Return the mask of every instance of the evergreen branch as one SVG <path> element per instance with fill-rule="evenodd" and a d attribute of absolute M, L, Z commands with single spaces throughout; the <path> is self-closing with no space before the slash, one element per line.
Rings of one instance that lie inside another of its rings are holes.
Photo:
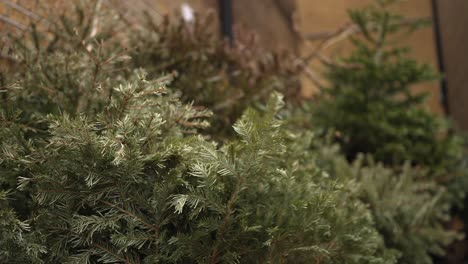
<path fill-rule="evenodd" d="M 120 120 L 122 119 L 124 114 L 127 109 L 129 102 L 135 97 L 132 95 L 125 95 L 124 99 L 123 97 L 123 102 L 121 106 L 120 107 L 119 111 L 117 115 L 117 119 Z"/>
<path fill-rule="evenodd" d="M 46 133 L 47 131 L 47 130 L 36 128 L 26 124 L 14 122 L 9 121 L 5 120 L 0 120 L 5 125 L 7 125 L 4 127 L 8 127 L 14 125 L 18 126 L 24 129 L 24 130 L 28 130 L 33 132 L 37 132 Z"/>
<path fill-rule="evenodd" d="M 98 244 L 94 243 L 91 245 L 97 248 L 102 251 L 103 251 L 126 264 L 133 264 L 128 258 L 126 255 L 125 258 L 111 251 L 103 246 L 102 246 Z"/>
<path fill-rule="evenodd" d="M 326 247 L 325 250 L 328 251 L 334 247 L 336 243 L 336 242 L 337 241 L 333 240 L 329 242 Z M 316 256 L 315 261 L 316 259 L 316 264 L 321 264 L 322 261 L 324 257 L 327 257 L 324 255 L 318 255 L 320 256 Z"/>
<path fill-rule="evenodd" d="M 39 192 L 50 193 L 66 193 L 77 194 L 81 192 L 79 192 L 70 190 L 62 189 L 39 189 Z"/>
<path fill-rule="evenodd" d="M 103 200 L 99 200 L 99 202 L 103 203 L 111 207 L 115 208 L 125 214 L 137 220 L 148 228 L 155 231 L 155 234 L 156 240 L 159 236 L 159 228 L 157 225 L 153 225 L 145 221 L 131 212 L 122 208 L 119 206 Z"/>
<path fill-rule="evenodd" d="M 222 242 L 224 239 L 225 231 L 226 233 L 233 211 L 233 206 L 241 190 L 242 184 L 244 180 L 243 176 L 238 175 L 237 177 L 236 186 L 234 191 L 231 195 L 226 207 L 226 213 L 223 222 L 222 226 L 218 229 L 217 240 L 217 242 L 212 252 L 210 262 L 211 264 L 215 264 L 218 262 L 219 254 L 219 247 Z"/>

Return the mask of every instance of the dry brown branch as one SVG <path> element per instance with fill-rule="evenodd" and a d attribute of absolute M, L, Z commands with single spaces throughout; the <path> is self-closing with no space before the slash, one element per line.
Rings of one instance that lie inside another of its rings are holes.
<path fill-rule="evenodd" d="M 20 30 L 25 31 L 29 28 L 28 27 L 10 18 L 0 14 L 0 21 L 10 25 Z"/>
<path fill-rule="evenodd" d="M 346 26 L 352 26 L 356 28 L 357 29 L 355 33 L 356 33 L 360 32 L 359 28 L 355 25 L 351 24 L 346 24 L 345 26 L 341 27 L 337 30 L 333 31 L 329 31 L 310 33 L 303 35 L 303 39 L 310 41 L 316 41 L 325 39 L 325 40 L 330 38 L 333 37 L 339 33 L 340 29 Z M 423 20 L 427 20 L 432 19 L 429 17 L 421 17 L 417 18 L 408 18 L 403 20 L 398 24 L 403 26 L 405 25 L 409 25 L 417 21 Z"/>
<path fill-rule="evenodd" d="M 157 14 L 157 15 L 162 17 L 163 15 L 158 11 L 157 11 L 151 3 L 150 1 L 146 0 L 142 0 L 142 2 L 156 14 Z"/>
<path fill-rule="evenodd" d="M 309 63 L 314 59 L 320 56 L 320 54 L 330 47 L 341 41 L 346 39 L 351 35 L 356 33 L 359 32 L 359 28 L 356 25 L 352 24 L 345 24 L 345 25 L 339 28 L 335 31 L 327 35 L 327 37 L 317 46 L 313 52 L 305 57 L 304 58 L 305 63 Z"/>
<path fill-rule="evenodd" d="M 9 63 L 15 64 L 19 63 L 17 59 L 15 57 L 7 55 L 8 54 L 0 54 L 0 60 L 3 60 Z"/>
<path fill-rule="evenodd" d="M 294 62 L 296 66 L 299 66 L 301 70 L 310 81 L 312 81 L 312 83 L 318 87 L 323 87 L 323 84 L 318 74 L 309 67 L 309 65 L 303 58 L 297 57 Z"/>
<path fill-rule="evenodd" d="M 360 67 L 359 65 L 348 63 L 346 64 L 335 61 L 326 56 L 322 54 L 319 54 L 317 57 L 318 60 L 325 65 L 330 66 L 338 67 L 343 68 L 356 68 Z"/>
<path fill-rule="evenodd" d="M 320 54 L 332 46 L 342 41 L 347 39 L 353 35 L 361 32 L 360 28 L 355 24 L 349 23 L 340 27 L 336 30 L 331 32 L 322 32 L 306 35 L 304 39 L 313 41 L 318 40 L 322 40 L 318 45 L 314 51 L 308 55 L 304 57 L 304 61 L 308 64 L 313 60 L 317 58 L 321 59 L 324 57 Z M 399 24 L 402 25 L 409 25 L 421 20 L 430 19 L 425 17 L 420 17 L 418 18 L 410 18 L 402 20 Z M 376 29 L 369 29 L 372 30 L 378 30 Z"/>
<path fill-rule="evenodd" d="M 328 48 L 346 38 L 355 31 L 357 27 L 352 24 L 346 24 L 335 31 L 326 35 L 326 38 L 322 40 L 312 53 L 302 58 L 298 58 L 295 60 L 295 64 L 300 67 L 303 72 L 307 78 L 311 80 L 315 85 L 319 87 L 323 87 L 322 82 L 319 77 L 309 66 L 311 61 L 317 58 L 322 59 L 327 57 L 322 56 L 322 52 L 323 52 Z M 331 60 L 327 60 L 327 63 L 332 63 Z"/>
<path fill-rule="evenodd" d="M 115 1 L 105 1 L 108 3 L 115 3 L 121 8 L 116 8 L 113 6 L 123 19 L 126 24 L 130 26 L 135 26 L 136 22 L 140 19 L 144 17 L 143 14 L 146 13 L 151 17 L 164 17 L 159 11 L 155 9 L 154 5 L 150 1 L 138 0 L 140 1 L 130 0 L 117 0 Z"/>
<path fill-rule="evenodd" d="M 39 20 L 46 19 L 37 14 L 18 4 L 10 1 L 5 0 L 1 0 L 0 2 L 2 2 L 6 4 L 6 6 L 7 6 L 24 15 L 34 20 Z"/>

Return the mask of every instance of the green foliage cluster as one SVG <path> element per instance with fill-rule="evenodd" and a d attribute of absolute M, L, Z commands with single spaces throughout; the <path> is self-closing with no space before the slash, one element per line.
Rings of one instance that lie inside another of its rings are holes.
<path fill-rule="evenodd" d="M 362 33 L 350 39 L 355 48 L 351 54 L 330 65 L 327 72 L 330 85 L 323 90 L 323 95 L 313 109 L 312 122 L 320 133 L 327 137 L 331 136 L 333 142 L 339 145 L 341 152 L 350 163 L 364 164 L 363 168 L 354 169 L 352 173 L 364 186 L 362 199 L 371 206 L 377 227 L 385 239 L 387 246 L 398 249 L 402 254 L 400 263 L 433 263 L 428 253 L 439 254 L 450 241 L 450 236 L 440 224 L 450 218 L 450 210 L 462 204 L 467 188 L 466 162 L 464 160 L 464 140 L 452 130 L 446 120 L 424 109 L 426 94 L 414 94 L 413 85 L 435 80 L 439 77 L 429 65 L 420 63 L 411 57 L 409 48 L 398 44 L 401 39 L 427 23 L 423 20 L 413 21 L 392 12 L 392 5 L 398 0 L 382 0 L 367 8 L 350 11 L 350 18 Z M 363 154 L 372 155 L 371 159 L 359 157 Z M 376 164 L 373 160 L 384 163 L 386 168 Z M 346 169 L 340 168 L 335 171 L 342 174 Z"/>
<path fill-rule="evenodd" d="M 400 253 L 398 263 L 432 263 L 432 255 L 443 256 L 445 253 L 445 248 L 452 242 L 461 236 L 454 231 L 447 231 L 444 225 L 451 217 L 450 211 L 453 205 L 451 200 L 445 198 L 449 192 L 447 188 L 430 179 L 427 172 L 422 169 L 413 168 L 408 162 L 398 170 L 386 167 L 374 161 L 371 156 L 359 155 L 355 161 L 350 163 L 340 154 L 338 146 L 325 146 L 317 143 L 314 147 L 318 164 L 332 175 L 336 177 L 348 177 L 357 183 L 358 187 L 350 192 L 367 205 L 373 216 L 377 228 L 384 238 L 386 247 L 396 250 Z"/>
<path fill-rule="evenodd" d="M 264 114 L 248 109 L 234 128 L 238 136 L 220 146 L 197 135 L 200 129 L 206 128 L 210 112 L 180 102 L 177 90 L 165 88 L 171 77 L 164 76 L 148 82 L 143 73 L 130 74 L 128 70 L 118 70 L 126 63 L 124 54 L 114 47 L 112 38 L 86 39 L 89 20 L 61 17 L 55 26 L 51 40 L 37 31 L 32 31 L 32 41 L 17 38 L 9 54 L 16 59 L 15 69 L 3 74 L 1 114 L 1 152 L 0 164 L 2 190 L 1 261 L 9 263 L 93 263 L 97 262 L 152 263 L 234 263 L 238 262 L 303 263 L 314 261 L 324 263 L 387 263 L 395 260 L 393 252 L 387 252 L 380 235 L 375 229 L 371 215 L 360 200 L 349 201 L 338 180 L 325 181 L 323 170 L 310 164 L 304 156 L 301 161 L 289 157 L 283 137 L 286 133 L 276 115 L 282 101 L 278 95 L 274 95 Z M 64 30 L 75 22 L 75 31 Z"/>
<path fill-rule="evenodd" d="M 413 85 L 437 79 L 437 75 L 429 65 L 420 63 L 410 57 L 409 49 L 398 44 L 401 38 L 421 26 L 425 21 L 409 21 L 405 18 L 390 11 L 392 1 L 376 1 L 375 6 L 350 12 L 350 17 L 362 33 L 357 37 L 351 38 L 355 48 L 351 54 L 329 68 L 328 75 L 331 85 L 324 90 L 325 96 L 315 111 L 314 120 L 318 127 L 336 131 L 337 136 L 335 140 L 349 159 L 354 159 L 358 153 L 372 154 L 376 159 L 390 165 L 399 164 L 409 161 L 426 166 L 437 172 L 451 166 L 452 160 L 459 160 L 461 140 L 457 136 L 446 135 L 447 128 L 445 121 L 423 108 L 425 94 L 416 94 L 410 90 Z"/>
<path fill-rule="evenodd" d="M 116 87 L 107 105 L 94 115 L 78 114 L 73 117 L 67 113 L 44 116 L 48 128 L 45 136 L 30 138 L 25 144 L 21 144 L 26 137 L 21 131 L 21 123 L 12 120 L 2 125 L 5 137 L 12 140 L 2 142 L 2 170 L 19 169 L 18 188 L 32 196 L 31 210 L 23 223 L 12 210 L 2 208 L 2 213 L 9 216 L 2 227 L 4 252 L 0 257 L 3 262 L 12 263 L 41 263 L 92 263 L 96 262 L 113 263 L 194 263 L 262 263 L 307 263 L 312 260 L 325 263 L 387 263 L 394 260 L 394 255 L 383 247 L 383 240 L 374 227 L 371 215 L 361 201 L 345 199 L 346 193 L 338 180 L 327 180 L 319 167 L 311 166 L 306 156 L 301 160 L 290 158 L 283 139 L 285 132 L 276 114 L 282 103 L 280 95 L 273 96 L 264 115 L 249 109 L 234 127 L 239 138 L 219 147 L 215 143 L 191 134 L 206 126 L 205 118 L 210 114 L 180 103 L 165 87 L 161 80 L 150 82 L 138 74 L 133 80 L 129 80 Z M 26 247 L 28 251 L 13 250 Z M 6 100 L 17 100 L 14 95 Z"/>
<path fill-rule="evenodd" d="M 389 168 L 366 157 L 350 163 L 337 149 L 312 133 L 291 125 L 305 115 L 293 116 L 299 75 L 289 59 L 262 52 L 253 45 L 226 47 L 206 26 L 209 20 L 197 19 L 195 24 L 172 23 L 168 20 L 157 26 L 152 21 L 137 30 L 131 30 L 111 13 L 95 14 L 91 5 L 76 9 L 76 15 L 60 15 L 45 32 L 32 27 L 28 37 L 11 37 L 8 48 L 1 51 L 14 61 L 7 71 L 1 72 L 0 103 L 0 263 L 355 263 L 431 263 L 431 254 L 443 255 L 445 246 L 458 236 L 444 228 L 452 201 L 446 198 L 449 190 L 428 176 L 436 166 L 430 166 L 427 170 L 412 166 Z M 419 75 L 427 69 L 415 66 L 401 54 L 403 68 L 390 66 L 392 59 L 381 64 L 392 74 L 375 83 L 390 85 L 395 78 L 424 79 Z M 336 69 L 336 79 L 347 83 L 349 79 L 373 76 L 379 72 L 356 71 L 356 75 Z M 437 164 L 444 170 L 449 165 L 415 160 L 407 153 L 392 152 L 389 147 L 386 153 L 396 153 L 389 160 Z M 94 16 L 99 16 L 102 26 L 97 35 L 91 34 Z M 429 117 L 410 121 L 430 126 L 436 121 Z M 421 148 L 431 147 L 435 140 L 419 140 Z M 388 161 L 372 151 L 362 151 L 374 154 L 377 161 Z M 398 101 L 388 99 L 388 105 L 394 106 Z M 284 100 L 275 90 L 287 93 Z"/>

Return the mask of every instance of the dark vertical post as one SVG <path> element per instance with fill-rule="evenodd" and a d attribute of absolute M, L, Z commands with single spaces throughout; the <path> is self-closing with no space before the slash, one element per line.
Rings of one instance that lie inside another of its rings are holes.
<path fill-rule="evenodd" d="M 221 32 L 223 36 L 224 37 L 228 39 L 231 44 L 232 44 L 234 40 L 233 29 L 233 23 L 232 4 L 232 0 L 219 0 L 219 11 Z"/>
<path fill-rule="evenodd" d="M 436 49 L 438 64 L 439 72 L 445 75 L 445 66 L 444 59 L 442 43 L 441 36 L 439 16 L 437 0 L 432 0 L 433 27 L 435 38 Z M 441 87 L 441 96 L 442 104 L 445 114 L 448 115 L 450 114 L 448 94 L 447 79 L 443 75 L 440 83 Z"/>

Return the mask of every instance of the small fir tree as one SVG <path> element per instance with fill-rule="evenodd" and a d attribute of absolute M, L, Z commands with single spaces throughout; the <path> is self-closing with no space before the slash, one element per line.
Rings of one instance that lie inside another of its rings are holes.
<path fill-rule="evenodd" d="M 354 159 L 358 153 L 372 154 L 376 159 L 390 165 L 401 164 L 408 160 L 417 164 L 427 166 L 438 174 L 444 173 L 447 167 L 453 167 L 453 160 L 460 160 L 461 140 L 447 131 L 445 121 L 424 109 L 425 95 L 412 93 L 411 88 L 414 84 L 435 80 L 438 76 L 429 65 L 420 63 L 409 57 L 409 49 L 398 44 L 402 34 L 410 33 L 425 23 L 421 20 L 411 21 L 390 11 L 392 5 L 397 0 L 378 0 L 374 6 L 359 10 L 350 11 L 350 18 L 359 29 L 361 34 L 351 39 L 355 48 L 349 56 L 341 59 L 327 70 L 331 86 L 324 89 L 324 94 L 314 112 L 315 125 L 328 131 L 335 130 L 335 140 L 349 159 Z"/>

